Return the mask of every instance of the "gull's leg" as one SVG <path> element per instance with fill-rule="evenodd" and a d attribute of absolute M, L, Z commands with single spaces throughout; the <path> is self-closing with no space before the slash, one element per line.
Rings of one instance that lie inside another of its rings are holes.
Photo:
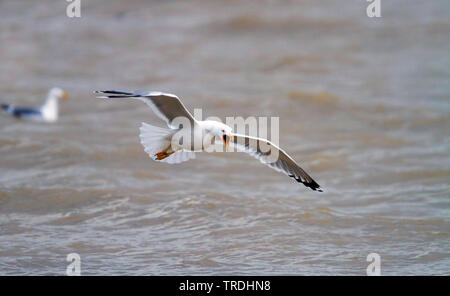
<path fill-rule="evenodd" d="M 156 160 L 162 160 L 168 157 L 175 152 L 169 152 L 171 153 L 165 152 L 160 152 L 155 154 Z"/>
<path fill-rule="evenodd" d="M 157 160 L 162 160 L 168 157 L 175 152 L 175 151 L 171 149 L 171 146 L 168 147 L 162 151 L 155 154 L 156 161 Z"/>

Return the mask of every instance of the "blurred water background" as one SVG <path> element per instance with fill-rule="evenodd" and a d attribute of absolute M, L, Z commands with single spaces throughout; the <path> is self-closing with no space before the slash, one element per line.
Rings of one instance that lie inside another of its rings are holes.
<path fill-rule="evenodd" d="M 49 87 L 60 86 L 71 94 L 70 100 L 61 104 L 61 119 L 55 124 L 31 124 L 0 115 L 0 274 L 36 274 L 65 275 L 67 253 L 80 253 L 82 274 L 193 275 L 221 274 L 296 275 L 366 275 L 366 255 L 373 252 L 380 254 L 382 275 L 448 275 L 450 271 L 450 54 L 450 1 L 382 0 L 382 18 L 367 18 L 364 0 L 208 1 L 116 1 L 109 0 L 81 1 L 81 18 L 68 18 L 65 13 L 67 1 L 20 1 L 4 0 L 0 2 L 0 102 L 40 106 Z M 179 95 L 189 109 L 202 108 L 205 116 L 280 116 L 280 143 L 325 189 L 324 194 L 314 192 L 244 154 L 199 154 L 195 160 L 175 166 L 151 161 L 139 143 L 138 128 L 141 122 L 165 126 L 142 102 L 97 100 L 91 91 L 111 88 L 167 91 Z"/>

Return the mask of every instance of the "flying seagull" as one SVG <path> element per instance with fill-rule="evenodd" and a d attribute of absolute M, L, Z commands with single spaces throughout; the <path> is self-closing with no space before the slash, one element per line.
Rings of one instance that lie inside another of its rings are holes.
<path fill-rule="evenodd" d="M 58 117 L 58 103 L 59 99 L 68 99 L 68 94 L 59 88 L 55 87 L 50 90 L 47 96 L 46 102 L 43 106 L 39 108 L 21 107 L 17 107 L 13 105 L 9 104 L 1 104 L 0 106 L 4 111 L 18 119 L 23 119 L 28 120 L 49 122 L 53 122 L 57 121 Z"/>
<path fill-rule="evenodd" d="M 159 117 L 167 123 L 169 129 L 161 128 L 142 123 L 140 130 L 140 139 L 145 151 L 153 160 L 169 163 L 180 163 L 195 158 L 195 152 L 203 151 L 212 143 L 204 140 L 207 135 L 222 139 L 225 146 L 228 150 L 230 142 L 239 151 L 245 152 L 253 156 L 270 167 L 285 174 L 315 191 L 323 191 L 319 184 L 315 181 L 284 151 L 268 140 L 239 134 L 233 133 L 232 128 L 220 122 L 208 120 L 202 121 L 196 120 L 186 108 L 181 101 L 176 95 L 161 92 L 133 91 L 103 90 L 105 91 L 96 91 L 93 93 L 105 95 L 96 98 L 116 98 L 135 99 L 140 100 L 147 104 L 154 112 Z M 192 128 L 187 131 L 194 141 L 173 141 L 173 137 L 181 130 L 180 125 L 176 123 L 176 118 L 185 118 Z M 260 148 L 263 145 L 269 146 L 277 152 L 278 158 L 272 161 L 268 161 L 267 153 Z M 202 146 L 196 147 L 194 143 L 202 142 Z M 197 137 L 200 137 L 199 141 L 195 141 Z M 257 145 L 251 145 L 256 142 Z"/>

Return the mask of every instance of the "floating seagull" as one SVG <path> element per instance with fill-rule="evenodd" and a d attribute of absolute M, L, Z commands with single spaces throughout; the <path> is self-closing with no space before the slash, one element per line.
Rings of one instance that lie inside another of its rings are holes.
<path fill-rule="evenodd" d="M 97 98 L 127 98 L 140 100 L 147 104 L 156 114 L 159 117 L 165 121 L 170 129 L 166 129 L 152 126 L 143 122 L 140 128 L 140 139 L 145 151 L 153 160 L 169 163 L 180 163 L 195 158 L 195 152 L 203 151 L 210 145 L 215 145 L 208 141 L 204 141 L 206 135 L 213 135 L 214 137 L 221 138 L 228 151 L 230 141 L 240 151 L 248 153 L 270 167 L 285 174 L 315 191 L 323 191 L 319 184 L 312 179 L 288 154 L 271 142 L 265 139 L 259 138 L 233 133 L 230 127 L 220 122 L 208 120 L 202 121 L 196 120 L 186 108 L 177 96 L 171 94 L 159 92 L 129 91 L 105 90 L 106 91 L 96 91 L 93 93 L 106 95 Z M 183 143 L 173 141 L 172 137 L 181 131 L 180 127 L 176 122 L 178 118 L 184 118 L 190 123 L 191 129 L 187 130 L 194 139 L 193 143 L 202 143 L 201 147 L 196 147 L 188 141 L 183 141 Z M 278 156 L 276 160 L 268 162 L 267 153 L 260 149 L 261 145 L 267 145 L 276 150 Z M 195 137 L 200 137 L 197 142 Z M 258 145 L 252 145 L 255 141 Z"/>
<path fill-rule="evenodd" d="M 28 120 L 49 122 L 53 122 L 57 121 L 58 117 L 58 103 L 59 99 L 68 99 L 68 94 L 59 88 L 55 87 L 50 90 L 47 96 L 47 100 L 43 106 L 39 108 L 17 107 L 13 105 L 7 104 L 1 104 L 0 107 L 6 112 L 16 118 Z"/>

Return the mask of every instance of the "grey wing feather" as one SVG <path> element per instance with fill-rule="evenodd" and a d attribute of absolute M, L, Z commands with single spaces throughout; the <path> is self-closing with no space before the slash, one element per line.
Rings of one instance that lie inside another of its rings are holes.
<path fill-rule="evenodd" d="M 238 151 L 243 151 L 253 156 L 258 159 L 263 163 L 276 170 L 284 173 L 290 177 L 294 178 L 295 180 L 316 191 L 322 192 L 323 190 L 317 182 L 312 179 L 288 154 L 271 142 L 267 140 L 259 138 L 236 134 L 233 134 L 233 140 L 232 144 L 236 147 Z M 275 150 L 269 150 L 265 153 L 261 148 L 262 144 Z M 278 152 L 278 157 L 275 159 L 270 155 L 271 151 Z"/>
<path fill-rule="evenodd" d="M 173 128 L 175 129 L 180 127 L 171 124 L 173 120 L 178 117 L 183 117 L 188 119 L 193 127 L 196 122 L 192 115 L 186 108 L 181 101 L 176 95 L 165 93 L 159 92 L 137 91 L 128 91 L 108 90 L 103 91 L 96 91 L 95 93 L 107 94 L 103 97 L 100 98 L 131 98 L 138 99 L 146 103 L 155 113 L 159 117 L 165 121 L 169 127 Z"/>

